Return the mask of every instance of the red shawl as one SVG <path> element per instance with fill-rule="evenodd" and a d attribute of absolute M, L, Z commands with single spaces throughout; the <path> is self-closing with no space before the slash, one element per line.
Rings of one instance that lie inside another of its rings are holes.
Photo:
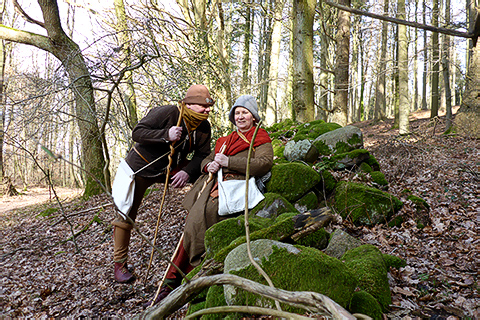
<path fill-rule="evenodd" d="M 237 154 L 237 153 L 249 148 L 250 144 L 243 140 L 236 131 L 235 131 L 227 136 L 219 138 L 216 143 L 215 148 L 215 153 L 220 153 L 221 148 L 225 144 L 227 149 L 222 153 L 228 156 Z M 271 139 L 265 129 L 259 128 L 254 143 L 254 148 L 265 143 L 270 143 Z M 247 140 L 251 141 L 256 127 L 253 127 L 243 135 L 247 138 Z"/>

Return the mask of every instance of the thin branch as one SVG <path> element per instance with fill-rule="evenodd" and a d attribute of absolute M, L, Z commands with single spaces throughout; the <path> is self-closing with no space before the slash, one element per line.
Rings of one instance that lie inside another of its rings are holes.
<path fill-rule="evenodd" d="M 43 28 L 45 28 L 45 24 L 42 22 L 34 19 L 29 16 L 21 7 L 17 1 L 18 0 L 13 0 L 13 3 L 16 10 L 24 17 L 26 21 L 31 23 L 36 24 L 42 27 Z"/>
<path fill-rule="evenodd" d="M 323 1 L 329 5 L 341 10 L 349 12 L 354 14 L 361 15 L 377 19 L 394 23 L 399 24 L 406 25 L 412 27 L 426 30 L 439 33 L 460 37 L 472 39 L 478 37 L 478 34 L 472 33 L 463 32 L 455 30 L 427 25 L 422 24 L 389 17 L 377 14 L 372 13 L 338 4 L 328 0 Z"/>
<path fill-rule="evenodd" d="M 280 311 L 273 309 L 259 307 L 245 306 L 224 306 L 222 307 L 216 307 L 200 310 L 189 315 L 184 318 L 187 319 L 193 319 L 200 316 L 209 314 L 232 313 L 237 312 L 242 313 L 264 315 L 269 315 L 281 318 L 307 320 L 311 320 L 312 318 L 284 311 Z"/>
<path fill-rule="evenodd" d="M 249 182 L 248 184 L 249 179 L 250 163 L 254 142 L 262 121 L 261 119 L 254 132 L 250 145 L 247 158 L 246 174 L 245 181 L 246 179 L 245 198 L 245 224 L 246 242 L 248 255 L 251 263 L 257 270 L 266 280 L 269 285 L 273 288 L 275 287 L 272 281 L 268 275 L 254 259 L 251 251 L 249 226 L 248 215 L 249 211 L 248 206 L 248 194 Z M 276 306 L 279 311 L 282 311 L 280 304 L 276 299 L 275 301 Z"/>

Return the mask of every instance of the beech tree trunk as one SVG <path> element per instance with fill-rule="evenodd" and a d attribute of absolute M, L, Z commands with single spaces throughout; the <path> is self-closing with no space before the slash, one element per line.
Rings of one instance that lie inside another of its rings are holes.
<path fill-rule="evenodd" d="M 314 18 L 316 1 L 312 0 L 294 0 L 293 7 L 294 14 L 293 31 L 293 99 L 292 104 L 294 112 L 294 119 L 300 122 L 307 122 L 315 120 L 314 103 L 313 61 L 313 22 Z"/>
<path fill-rule="evenodd" d="M 376 88 L 375 99 L 374 120 L 385 120 L 386 102 L 385 90 L 386 84 L 386 50 L 388 30 L 388 24 L 386 21 L 382 21 L 382 33 L 380 55 L 377 72 L 377 79 Z M 384 14 L 387 15 L 389 6 L 389 0 L 384 0 Z"/>
<path fill-rule="evenodd" d="M 338 10 L 337 31 L 336 38 L 337 48 L 336 63 L 334 72 L 335 74 L 335 94 L 333 106 L 333 113 L 331 121 L 343 126 L 347 124 L 349 77 L 349 62 L 350 40 L 350 13 L 342 10 Z M 350 0 L 341 0 L 337 3 L 347 6 L 350 6 Z"/>
<path fill-rule="evenodd" d="M 438 116 L 439 102 L 439 64 L 439 34 L 436 32 L 432 32 L 432 61 L 433 65 L 432 69 L 431 92 L 431 111 L 430 118 L 432 119 Z M 438 27 L 438 17 L 439 15 L 438 0 L 433 0 L 432 19 L 432 24 L 434 27 Z"/>
<path fill-rule="evenodd" d="M 409 120 L 408 118 L 410 110 L 409 99 L 408 76 L 408 43 L 406 25 L 398 25 L 398 57 L 399 83 L 398 92 L 399 90 L 399 134 L 404 135 L 409 133 Z M 397 5 L 397 15 L 399 19 L 405 20 L 405 0 L 398 0 Z"/>

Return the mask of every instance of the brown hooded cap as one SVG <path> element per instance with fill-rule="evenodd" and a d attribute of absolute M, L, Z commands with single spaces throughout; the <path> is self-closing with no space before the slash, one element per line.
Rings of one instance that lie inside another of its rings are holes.
<path fill-rule="evenodd" d="M 180 100 L 180 102 L 183 102 L 187 104 L 192 104 L 207 105 L 212 106 L 215 102 L 211 97 L 209 91 L 206 86 L 202 85 L 192 85 L 187 91 L 184 99 Z"/>

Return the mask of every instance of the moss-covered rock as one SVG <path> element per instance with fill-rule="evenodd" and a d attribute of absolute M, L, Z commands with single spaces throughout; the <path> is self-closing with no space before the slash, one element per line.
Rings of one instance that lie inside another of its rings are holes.
<path fill-rule="evenodd" d="M 250 215 L 254 215 L 265 218 L 276 219 L 280 215 L 286 212 L 297 212 L 297 209 L 287 200 L 279 194 L 269 192 L 264 194 L 264 199 L 254 208 L 250 211 Z"/>
<path fill-rule="evenodd" d="M 378 302 L 372 295 L 365 291 L 358 291 L 354 293 L 351 301 L 349 310 L 352 314 L 357 313 L 366 315 L 370 317 L 374 320 L 383 320 L 382 312 L 382 308 Z"/>
<path fill-rule="evenodd" d="M 371 173 L 373 171 L 371 167 L 368 163 L 364 162 L 362 162 L 359 167 L 359 171 L 360 170 L 366 173 Z"/>
<path fill-rule="evenodd" d="M 210 287 L 206 296 L 206 300 L 204 304 L 204 309 L 216 307 L 227 306 L 227 304 L 225 300 L 224 291 L 223 285 L 218 285 L 216 286 Z M 205 315 L 200 318 L 203 320 L 217 320 L 226 319 L 227 317 L 231 317 L 234 315 L 231 313 L 222 313 L 220 314 L 213 314 Z M 197 309 L 200 310 L 202 309 Z"/>
<path fill-rule="evenodd" d="M 321 177 L 313 168 L 301 163 L 290 163 L 288 164 L 282 164 L 273 166 L 271 172 L 272 172 L 272 176 L 270 180 L 267 184 L 267 192 L 273 193 L 277 193 L 281 195 L 290 202 L 294 202 L 299 199 L 308 192 L 320 182 L 321 182 Z"/>
<path fill-rule="evenodd" d="M 335 201 L 334 206 L 341 216 L 345 219 L 350 219 L 356 225 L 365 225 L 370 226 L 381 223 L 387 223 L 393 215 L 401 209 L 404 204 L 394 196 L 380 190 L 357 183 L 342 181 L 337 184 L 335 191 Z"/>
<path fill-rule="evenodd" d="M 347 251 L 362 245 L 362 242 L 341 229 L 336 229 L 330 236 L 330 240 L 327 247 L 324 251 L 326 254 L 335 258 L 340 259 Z"/>
<path fill-rule="evenodd" d="M 370 156 L 365 162 L 371 167 L 373 171 L 380 171 L 380 166 L 377 160 L 376 159 L 373 155 L 370 155 Z"/>
<path fill-rule="evenodd" d="M 258 251 L 254 256 L 260 263 L 265 272 L 269 274 L 275 287 L 291 291 L 313 291 L 326 295 L 347 309 L 357 284 L 357 281 L 350 269 L 337 259 L 328 256 L 318 250 L 307 247 L 286 245 L 264 240 L 261 244 L 257 244 L 262 248 L 255 250 L 256 242 L 252 242 L 252 251 Z M 266 285 L 265 280 L 249 262 L 245 244 L 230 253 L 225 262 L 225 271 L 247 278 Z M 246 305 L 255 305 L 274 306 L 273 301 L 238 289 L 233 293 L 226 297 L 229 304 Z M 304 310 L 283 305 L 282 310 L 304 314 Z M 272 251 L 267 251 L 269 245 Z"/>
<path fill-rule="evenodd" d="M 284 240 L 292 235 L 297 232 L 294 227 L 295 223 L 294 218 L 299 212 L 284 213 L 275 219 L 275 223 L 269 227 L 250 233 L 250 240 L 253 241 L 261 239 L 269 239 L 279 241 Z M 232 241 L 229 245 L 218 251 L 214 258 L 215 261 L 223 263 L 225 258 L 231 250 L 246 242 L 246 236 L 241 236 Z"/>
<path fill-rule="evenodd" d="M 399 269 L 406 266 L 406 261 L 403 259 L 399 257 L 393 255 L 387 254 L 383 254 L 383 258 L 385 262 L 387 269 L 387 270 L 391 267 L 398 269 Z"/>
<path fill-rule="evenodd" d="M 315 192 L 311 191 L 297 201 L 294 205 L 296 209 L 300 212 L 304 212 L 312 209 L 316 209 L 318 206 L 318 198 Z"/>
<path fill-rule="evenodd" d="M 272 141 L 272 145 L 274 153 L 274 156 L 278 158 L 282 158 L 284 152 L 285 146 L 281 140 L 277 139 L 273 139 Z"/>
<path fill-rule="evenodd" d="M 329 243 L 330 234 L 323 228 L 322 228 L 310 234 L 297 240 L 296 244 L 304 246 L 316 248 L 316 249 L 321 250 L 325 249 Z"/>
<path fill-rule="evenodd" d="M 312 141 L 321 135 L 334 130 L 342 127 L 338 124 L 334 123 L 326 123 L 322 120 L 316 120 L 297 126 L 298 131 L 293 138 L 294 142 L 307 139 Z"/>
<path fill-rule="evenodd" d="M 372 182 L 381 187 L 385 187 L 388 186 L 388 182 L 385 177 L 383 173 L 379 171 L 373 171 L 370 173 L 372 180 Z"/>
<path fill-rule="evenodd" d="M 321 187 L 318 188 L 320 193 L 323 197 L 324 201 L 335 189 L 337 182 L 336 180 L 330 171 L 326 170 L 323 170 L 319 172 L 322 180 L 322 187 L 320 188 Z"/>
<path fill-rule="evenodd" d="M 245 235 L 245 220 L 244 215 L 227 219 L 219 222 L 208 229 L 205 233 L 205 240 L 206 257 L 207 259 L 211 258 L 221 249 L 229 245 L 234 240 L 237 238 Z M 250 216 L 249 221 L 249 228 L 251 233 L 262 229 L 274 223 L 272 220 L 255 216 Z"/>
<path fill-rule="evenodd" d="M 356 149 L 351 151 L 334 155 L 330 160 L 333 164 L 332 169 L 337 170 L 342 170 L 349 169 L 355 166 L 360 166 L 362 162 L 366 160 L 370 157 L 370 153 L 364 149 Z"/>
<path fill-rule="evenodd" d="M 288 141 L 285 146 L 284 151 L 284 156 L 286 160 L 291 161 L 304 161 L 310 163 L 314 163 L 318 158 L 319 153 L 318 153 L 317 149 L 313 146 L 311 141 L 307 139 L 303 139 L 305 140 L 300 140 L 296 142 L 292 140 Z"/>
<path fill-rule="evenodd" d="M 346 126 L 323 134 L 316 138 L 313 143 L 321 155 L 326 155 L 342 153 L 348 152 L 357 149 L 363 148 L 363 135 L 360 129 L 354 126 Z"/>
<path fill-rule="evenodd" d="M 383 311 L 388 310 L 388 306 L 392 303 L 390 288 L 388 283 L 387 268 L 382 254 L 379 249 L 372 245 L 362 245 L 362 246 L 349 250 L 343 255 L 341 259 L 354 275 L 358 281 L 358 287 L 372 295 L 379 303 Z"/>
<path fill-rule="evenodd" d="M 417 212 L 427 211 L 427 213 L 430 209 L 430 207 L 429 205 L 424 199 L 414 195 L 409 195 L 407 198 L 407 200 L 411 200 L 414 205 Z"/>

